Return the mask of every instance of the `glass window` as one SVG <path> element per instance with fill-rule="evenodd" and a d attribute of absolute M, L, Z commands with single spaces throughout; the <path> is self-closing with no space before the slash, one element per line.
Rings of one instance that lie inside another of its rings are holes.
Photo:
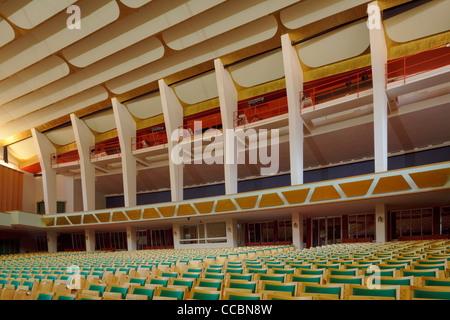
<path fill-rule="evenodd" d="M 262 235 L 262 242 L 273 242 L 273 226 L 274 226 L 273 222 L 264 222 L 266 223 L 261 223 Z"/>
<path fill-rule="evenodd" d="M 413 210 L 412 209 L 410 218 L 411 224 L 410 231 L 411 229 L 411 235 L 415 236 L 417 235 L 421 235 L 422 233 L 422 213 L 420 209 L 418 210 Z"/>
<path fill-rule="evenodd" d="M 402 211 L 401 214 L 401 235 L 404 236 L 410 236 L 411 232 L 411 212 L 409 211 Z"/>
<path fill-rule="evenodd" d="M 429 209 L 423 209 L 422 212 L 422 234 L 425 235 L 429 235 L 433 234 L 433 211 L 430 207 Z"/>
<path fill-rule="evenodd" d="M 180 227 L 180 239 L 183 240 L 185 240 L 181 242 L 187 244 L 197 243 L 197 225 L 186 225 Z"/>
<path fill-rule="evenodd" d="M 335 243 L 340 243 L 341 241 L 341 217 L 335 217 L 334 222 L 334 229 Z"/>
<path fill-rule="evenodd" d="M 215 222 L 213 223 L 207 223 L 206 226 L 207 230 L 207 234 L 208 238 L 215 238 L 222 237 L 226 237 L 226 223 L 224 222 Z"/>
<path fill-rule="evenodd" d="M 364 215 L 358 215 L 357 218 L 357 238 L 366 238 L 366 216 Z"/>
<path fill-rule="evenodd" d="M 286 242 L 287 241 L 292 242 L 292 221 L 288 220 L 284 221 L 278 221 L 278 236 L 277 240 L 282 242 Z"/>
<path fill-rule="evenodd" d="M 226 228 L 226 222 L 210 222 L 212 223 L 202 224 L 188 225 L 180 226 L 180 243 L 184 244 L 205 243 L 218 243 L 227 241 Z"/>
<path fill-rule="evenodd" d="M 356 238 L 357 236 L 357 226 L 356 222 L 357 220 L 357 216 L 355 215 L 352 215 L 348 216 L 348 225 L 349 223 L 348 232 L 348 237 L 351 238 Z"/>
<path fill-rule="evenodd" d="M 226 236 L 226 222 L 214 222 L 212 223 L 207 223 L 206 226 L 206 231 L 208 242 L 209 243 L 220 243 L 225 242 L 227 241 Z"/>
<path fill-rule="evenodd" d="M 327 221 L 327 244 L 333 244 L 334 239 L 334 219 L 332 218 L 328 218 Z"/>
<path fill-rule="evenodd" d="M 44 215 L 45 213 L 45 203 L 41 201 L 36 203 L 36 213 Z M 57 204 L 57 213 L 65 213 L 66 211 L 66 202 L 58 201 Z"/>
<path fill-rule="evenodd" d="M 366 238 L 370 238 L 374 239 L 375 237 L 375 214 L 366 214 Z"/>
<path fill-rule="evenodd" d="M 397 238 L 401 236 L 414 236 L 429 235 L 433 234 L 433 212 L 432 208 L 421 208 L 423 209 L 418 209 L 395 211 L 392 212 L 391 215 L 396 220 L 392 222 L 396 225 L 394 238 Z"/>
<path fill-rule="evenodd" d="M 449 234 L 450 232 L 450 207 L 445 207 L 441 208 L 441 234 Z"/>
<path fill-rule="evenodd" d="M 375 234 L 375 216 L 372 212 L 372 214 L 364 214 L 352 215 L 348 216 L 348 226 L 349 224 L 348 230 L 349 238 L 374 238 Z"/>

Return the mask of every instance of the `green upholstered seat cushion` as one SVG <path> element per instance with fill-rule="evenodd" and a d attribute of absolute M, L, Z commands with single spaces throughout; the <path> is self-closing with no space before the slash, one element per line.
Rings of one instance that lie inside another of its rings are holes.
<path fill-rule="evenodd" d="M 340 278 L 330 277 L 329 279 L 329 283 L 333 283 L 350 284 L 358 284 L 362 285 L 363 283 L 361 282 L 363 282 L 362 278 Z"/>
<path fill-rule="evenodd" d="M 220 293 L 210 293 L 198 292 L 194 292 L 193 297 L 191 298 L 198 300 L 219 300 L 220 298 Z"/>
<path fill-rule="evenodd" d="M 293 295 L 295 294 L 295 286 L 293 285 L 287 285 L 289 286 L 283 285 L 279 285 L 266 283 L 264 286 L 264 290 L 278 291 L 289 292 Z"/>
<path fill-rule="evenodd" d="M 144 288 L 135 288 L 133 292 L 133 294 L 143 295 L 147 295 L 149 298 L 149 300 L 152 300 L 153 298 L 154 293 L 154 289 Z"/>
<path fill-rule="evenodd" d="M 260 298 L 256 296 L 243 296 L 230 294 L 228 299 L 231 300 L 260 300 Z"/>
<path fill-rule="evenodd" d="M 230 282 L 229 285 L 230 288 L 248 289 L 251 289 L 253 293 L 256 291 L 256 283 L 244 283 Z"/>
<path fill-rule="evenodd" d="M 185 291 L 178 291 L 168 290 L 162 289 L 160 292 L 160 296 L 165 297 L 169 297 L 176 298 L 179 300 L 183 300 L 184 292 Z"/>
<path fill-rule="evenodd" d="M 122 298 L 123 300 L 126 296 L 128 292 L 128 288 L 122 287 L 120 287 L 112 286 L 110 290 L 110 292 L 120 293 L 122 294 Z"/>
<path fill-rule="evenodd" d="M 414 290 L 414 298 L 436 299 L 441 299 L 450 300 L 450 290 L 447 292 L 434 292 L 422 290 Z"/>
<path fill-rule="evenodd" d="M 320 284 L 321 278 L 322 277 L 314 277 L 308 278 L 310 277 L 293 276 L 292 279 L 293 282 L 302 282 L 313 283 Z"/>
<path fill-rule="evenodd" d="M 37 300 L 53 300 L 53 296 L 49 294 L 40 293 L 37 298 Z"/>
<path fill-rule="evenodd" d="M 305 293 L 309 293 L 326 294 L 331 294 L 338 295 L 340 298 L 341 294 L 341 288 L 339 287 L 323 287 L 307 286 L 306 284 L 305 289 Z"/>
<path fill-rule="evenodd" d="M 352 294 L 356 296 L 371 296 L 388 297 L 392 297 L 396 298 L 397 297 L 395 289 L 375 289 L 357 288 L 353 288 L 353 290 Z"/>

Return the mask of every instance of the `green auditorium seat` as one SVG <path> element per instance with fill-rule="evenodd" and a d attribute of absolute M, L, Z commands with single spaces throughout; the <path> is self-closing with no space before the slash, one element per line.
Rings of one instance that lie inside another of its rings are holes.
<path fill-rule="evenodd" d="M 144 295 L 148 296 L 148 299 L 151 300 L 153 299 L 153 294 L 154 296 L 155 289 L 148 288 L 144 287 L 135 287 L 133 290 L 132 294 L 140 295 Z"/>
<path fill-rule="evenodd" d="M 329 276 L 328 281 L 328 283 L 333 284 L 356 284 L 363 285 L 364 283 L 364 277 L 362 276 L 338 276 L 334 275 L 336 276 Z"/>
<path fill-rule="evenodd" d="M 302 293 L 308 294 L 312 294 L 327 295 L 335 296 L 339 299 L 343 298 L 344 285 L 342 284 L 320 284 L 304 283 L 303 286 Z"/>
<path fill-rule="evenodd" d="M 355 296 L 378 297 L 382 297 L 395 298 L 396 300 L 400 300 L 400 287 L 399 285 L 391 286 L 381 286 L 381 288 L 369 288 L 365 286 L 357 285 L 350 285 L 349 295 Z"/>
<path fill-rule="evenodd" d="M 89 284 L 88 290 L 93 291 L 98 291 L 100 293 L 100 297 L 102 296 L 106 289 L 106 285 L 102 285 L 92 284 L 90 286 Z"/>
<path fill-rule="evenodd" d="M 257 283 L 256 281 L 238 280 L 229 280 L 227 283 L 226 287 L 228 288 L 241 289 L 247 289 L 252 291 L 252 293 L 255 293 L 257 289 Z"/>
<path fill-rule="evenodd" d="M 43 292 L 39 293 L 36 299 L 37 300 L 53 300 L 54 296 L 54 293 L 41 293 Z"/>
<path fill-rule="evenodd" d="M 450 288 L 448 287 L 419 287 L 411 286 L 411 295 L 412 299 L 421 299 L 446 300 L 450 300 Z"/>
<path fill-rule="evenodd" d="M 295 282 L 297 282 L 304 283 L 302 282 L 311 283 L 321 284 L 323 280 L 322 275 L 293 275 L 290 281 Z"/>
<path fill-rule="evenodd" d="M 127 287 L 115 286 L 111 286 L 109 290 L 109 292 L 120 293 L 122 295 L 122 299 L 126 299 L 125 298 L 128 292 L 129 288 Z"/>
<path fill-rule="evenodd" d="M 182 289 L 178 288 L 167 288 L 163 287 L 165 288 L 161 288 L 158 293 L 158 296 L 165 297 L 175 298 L 178 300 L 184 300 L 184 298 L 186 291 Z"/>

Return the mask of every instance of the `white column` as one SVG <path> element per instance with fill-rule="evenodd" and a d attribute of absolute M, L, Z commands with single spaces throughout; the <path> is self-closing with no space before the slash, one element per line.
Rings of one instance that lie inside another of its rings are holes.
<path fill-rule="evenodd" d="M 128 251 L 132 251 L 137 249 L 136 242 L 137 239 L 136 234 L 136 228 L 129 226 L 127 226 L 127 243 Z"/>
<path fill-rule="evenodd" d="M 173 239 L 174 249 L 179 249 L 181 248 L 180 241 L 180 225 L 178 224 L 173 224 Z"/>
<path fill-rule="evenodd" d="M 57 195 L 57 202 L 62 201 L 60 202 L 65 202 L 65 212 L 69 213 L 74 212 L 74 205 L 75 200 L 74 195 L 74 178 L 70 176 L 61 175 L 57 175 L 57 187 L 56 191 Z"/>
<path fill-rule="evenodd" d="M 90 161 L 90 152 L 89 148 L 95 145 L 95 136 L 85 123 L 85 122 L 76 117 L 74 113 L 70 115 L 80 159 L 81 179 L 82 187 L 83 209 L 85 211 L 92 211 L 96 209 L 95 202 L 95 166 Z"/>
<path fill-rule="evenodd" d="M 231 219 L 227 219 L 226 222 L 226 226 L 227 244 L 231 247 L 237 247 L 238 241 L 238 235 L 237 224 L 235 220 Z"/>
<path fill-rule="evenodd" d="M 303 154 L 304 134 L 303 130 L 304 124 L 300 112 L 300 93 L 303 89 L 303 73 L 296 49 L 292 46 L 289 34 L 284 34 L 281 38 L 286 87 L 288 104 L 289 126 L 289 137 L 291 185 L 296 185 L 303 184 Z"/>
<path fill-rule="evenodd" d="M 132 147 L 131 149 L 132 138 L 136 136 L 136 122 L 128 111 L 126 107 L 120 103 L 116 98 L 112 98 L 112 103 L 117 129 L 120 144 L 122 164 L 122 168 L 124 192 L 124 203 L 126 207 L 131 207 L 136 206 L 137 202 L 136 191 L 137 193 L 137 177 L 136 179 L 137 172 L 136 159 L 132 154 Z"/>
<path fill-rule="evenodd" d="M 50 253 L 57 252 L 57 232 L 55 231 L 47 231 L 47 236 L 48 252 Z"/>
<path fill-rule="evenodd" d="M 217 82 L 223 132 L 224 158 L 224 169 L 225 191 L 226 194 L 236 194 L 238 191 L 238 185 L 237 180 L 238 176 L 237 155 L 237 146 L 235 136 L 234 134 L 226 134 L 227 130 L 234 130 L 234 114 L 237 109 L 238 104 L 237 91 L 230 74 L 224 67 L 220 59 L 216 59 L 214 62 Z"/>
<path fill-rule="evenodd" d="M 95 243 L 95 229 L 85 229 L 86 250 L 87 252 L 91 252 L 96 250 Z"/>
<path fill-rule="evenodd" d="M 57 194 L 56 171 L 52 168 L 51 163 L 51 154 L 56 152 L 56 148 L 48 139 L 45 135 L 39 132 L 33 127 L 31 130 L 34 143 L 37 151 L 40 164 L 42 171 L 43 191 L 44 195 L 45 209 L 45 214 L 56 214 L 57 212 L 56 202 L 57 202 L 56 196 Z"/>
<path fill-rule="evenodd" d="M 387 61 L 387 49 L 384 31 L 380 12 L 377 1 L 368 4 L 369 19 L 368 28 L 369 26 L 371 56 L 372 70 L 373 92 L 374 131 L 374 145 L 375 173 L 383 172 L 388 170 L 387 162 L 388 158 L 388 137 L 387 139 L 388 125 L 387 117 L 388 109 L 388 102 L 385 87 L 385 68 Z"/>
<path fill-rule="evenodd" d="M 183 200 L 183 164 L 177 164 L 173 162 L 171 157 L 172 151 L 178 143 L 178 141 L 172 141 L 171 136 L 177 129 L 183 125 L 183 108 L 173 90 L 167 85 L 162 78 L 159 82 L 160 93 L 168 141 L 169 162 L 171 193 L 171 201 L 179 201 Z"/>
<path fill-rule="evenodd" d="M 375 209 L 375 241 L 378 242 L 386 242 L 387 240 L 386 227 L 386 222 L 387 216 L 385 204 L 376 204 Z"/>
<path fill-rule="evenodd" d="M 299 250 L 303 249 L 303 237 L 304 239 L 303 230 L 303 215 L 298 212 L 293 212 L 292 215 L 292 234 L 293 244 L 297 250 Z"/>

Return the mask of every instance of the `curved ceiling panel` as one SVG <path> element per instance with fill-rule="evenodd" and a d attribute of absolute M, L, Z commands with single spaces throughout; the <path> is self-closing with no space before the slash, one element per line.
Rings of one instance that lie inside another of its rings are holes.
<path fill-rule="evenodd" d="M 151 94 L 131 100 L 125 103 L 131 114 L 136 117 L 142 119 L 147 119 L 163 113 L 161 97 L 159 92 Z"/>
<path fill-rule="evenodd" d="M 0 17 L 0 47 L 1 47 L 10 42 L 15 38 L 15 33 L 12 27 L 4 20 Z"/>
<path fill-rule="evenodd" d="M 106 110 L 106 111 L 89 116 L 83 118 L 83 119 L 88 127 L 92 130 L 99 133 L 103 133 L 111 130 L 116 128 L 116 124 L 113 110 L 111 109 Z"/>
<path fill-rule="evenodd" d="M 174 89 L 178 97 L 184 102 L 188 104 L 194 104 L 212 99 L 218 97 L 218 90 L 217 86 L 216 75 L 214 71 L 205 74 L 182 82 L 176 85 L 174 85 Z"/>
<path fill-rule="evenodd" d="M 446 0 L 435 0 L 419 6 L 415 8 L 386 20 L 385 21 L 385 27 L 387 35 L 393 40 L 400 43 L 414 40 L 435 34 L 448 31 L 450 30 L 450 20 L 449 16 L 450 10 L 450 1 Z"/>
<path fill-rule="evenodd" d="M 214 8 L 202 15 L 196 17 L 178 25 L 168 30 L 163 33 L 163 38 L 169 47 L 176 50 L 181 50 L 216 36 L 270 14 L 289 5 L 298 2 L 298 0 L 269 0 L 265 1 L 257 0 L 233 0 L 227 2 L 220 7 Z"/>
<path fill-rule="evenodd" d="M 311 67 L 319 67 L 357 56 L 363 53 L 370 46 L 369 32 L 365 21 L 357 22 L 347 26 L 307 41 L 298 45 L 298 51 L 300 59 L 302 62 Z M 318 52 L 322 52 L 327 54 L 318 54 Z"/>
<path fill-rule="evenodd" d="M 303 1 L 285 10 L 281 11 L 280 16 L 282 24 L 290 29 L 296 29 L 338 13 L 344 11 L 362 4 L 371 2 L 373 1 L 361 0 L 343 0 L 339 1 L 333 0 L 322 0 L 320 1 Z"/>
<path fill-rule="evenodd" d="M 156 60 L 163 55 L 164 49 L 160 41 L 155 38 L 150 38 L 116 54 L 110 59 L 103 60 L 80 71 L 68 76 L 63 79 L 6 104 L 2 107 L 13 117 L 19 117 L 67 98 L 73 95 L 74 93 L 83 91 L 128 72 L 141 66 Z"/>
<path fill-rule="evenodd" d="M 60 102 L 54 104 L 46 108 L 37 111 L 0 126 L 0 139 L 7 138 L 31 128 L 36 127 L 74 112 L 87 107 L 106 100 L 109 96 L 107 91 L 101 86 L 95 87 L 80 93 Z"/>
<path fill-rule="evenodd" d="M 80 41 L 74 45 L 64 50 L 63 54 L 70 63 L 81 68 L 85 67 L 116 52 L 128 47 L 159 32 L 214 6 L 224 0 L 220 0 L 199 1 L 172 0 L 170 1 L 159 1 L 151 4 L 112 24 L 106 29 L 101 30 Z M 202 2 L 204 6 L 194 6 L 194 4 Z"/>
<path fill-rule="evenodd" d="M 10 22 L 24 29 L 31 29 L 65 9 L 78 0 L 15 0 L 13 1 L 4 1 L 0 2 L 0 9 Z"/>
<path fill-rule="evenodd" d="M 198 45 L 187 49 L 179 53 L 174 54 L 164 59 L 151 64 L 117 78 L 106 83 L 107 88 L 115 94 L 121 94 L 165 77 L 175 73 L 202 63 L 261 42 L 273 38 L 278 30 L 278 24 L 276 20 L 272 15 L 271 15 L 229 32 L 221 36 L 213 38 Z"/>
<path fill-rule="evenodd" d="M 0 82 L 0 105 L 6 103 L 38 89 L 66 76 L 69 74 L 69 67 L 62 59 L 56 56 L 51 56 L 26 69 Z"/>
<path fill-rule="evenodd" d="M 242 87 L 252 87 L 260 84 L 279 79 L 284 77 L 284 69 L 282 51 L 280 50 L 276 50 L 238 64 L 231 67 L 229 69 L 234 80 Z"/>
<path fill-rule="evenodd" d="M 57 15 L 53 18 L 37 27 L 10 45 L 3 47 L 0 51 L 0 81 L 47 57 L 109 24 L 114 21 L 119 17 L 119 8 L 116 2 L 111 0 L 84 0 L 78 4 L 82 13 L 81 29 L 69 29 L 66 22 L 68 18 L 67 12 L 63 12 Z"/>
<path fill-rule="evenodd" d="M 73 129 L 73 127 L 71 126 L 55 129 L 45 133 L 45 134 L 49 140 L 53 143 L 57 145 L 62 146 L 66 145 L 75 141 L 75 137 Z"/>
<path fill-rule="evenodd" d="M 28 159 L 32 157 L 37 155 L 36 147 L 32 138 L 28 138 L 13 144 L 8 147 L 9 152 L 17 159 L 21 160 Z"/>
<path fill-rule="evenodd" d="M 133 8 L 138 8 L 152 1 L 153 0 L 121 0 L 119 1 L 128 7 Z"/>

